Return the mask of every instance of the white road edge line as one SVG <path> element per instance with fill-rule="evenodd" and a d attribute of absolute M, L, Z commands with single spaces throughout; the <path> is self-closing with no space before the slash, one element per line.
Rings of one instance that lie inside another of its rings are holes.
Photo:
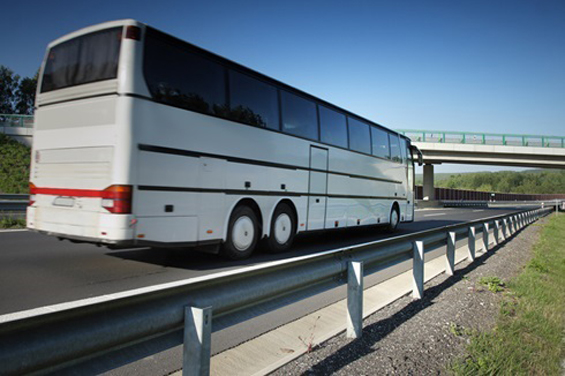
<path fill-rule="evenodd" d="M 485 209 L 482 209 L 478 210 L 474 210 L 471 212 L 483 212 L 484 210 Z"/>
<path fill-rule="evenodd" d="M 4 230 L 0 230 L 0 233 L 19 232 L 26 232 L 29 230 L 25 229 L 2 229 Z"/>
<path fill-rule="evenodd" d="M 445 215 L 448 213 L 437 213 L 435 214 L 431 214 L 425 215 L 422 217 L 426 217 L 441 216 Z"/>

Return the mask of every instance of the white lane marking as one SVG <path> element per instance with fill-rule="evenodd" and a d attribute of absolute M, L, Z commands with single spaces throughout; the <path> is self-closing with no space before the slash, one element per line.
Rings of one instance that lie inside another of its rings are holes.
<path fill-rule="evenodd" d="M 17 232 L 26 232 L 29 230 L 25 229 L 3 229 L 5 230 L 0 230 L 0 233 Z"/>
<path fill-rule="evenodd" d="M 431 214 L 425 215 L 422 217 L 426 217 L 441 216 L 445 215 L 448 213 L 439 213 L 435 214 Z"/>
<path fill-rule="evenodd" d="M 483 212 L 484 210 L 485 209 L 482 209 L 478 210 L 472 210 L 472 212 Z"/>

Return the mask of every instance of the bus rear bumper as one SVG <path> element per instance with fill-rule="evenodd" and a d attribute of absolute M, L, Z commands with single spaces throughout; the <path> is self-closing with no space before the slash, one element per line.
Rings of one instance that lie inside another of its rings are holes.
<path fill-rule="evenodd" d="M 90 212 L 74 213 L 64 209 L 55 208 L 27 207 L 26 225 L 29 230 L 67 239 L 98 244 L 119 245 L 134 244 L 134 232 L 132 221 L 134 217 L 131 215 L 119 215 L 107 213 L 102 213 Z"/>

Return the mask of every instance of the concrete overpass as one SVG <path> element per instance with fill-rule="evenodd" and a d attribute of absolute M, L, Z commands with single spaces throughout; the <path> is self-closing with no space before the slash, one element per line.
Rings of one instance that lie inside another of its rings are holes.
<path fill-rule="evenodd" d="M 422 153 L 424 165 L 423 194 L 424 200 L 435 201 L 434 190 L 433 165 L 445 163 L 460 164 L 470 164 L 546 168 L 558 168 L 565 169 L 565 137 L 553 136 L 502 134 L 413 130 L 397 130 L 410 138 L 415 146 L 419 148 Z"/>

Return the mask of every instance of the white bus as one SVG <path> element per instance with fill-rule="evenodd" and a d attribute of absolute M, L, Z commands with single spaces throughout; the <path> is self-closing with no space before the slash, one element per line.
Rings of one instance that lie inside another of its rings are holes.
<path fill-rule="evenodd" d="M 400 222 L 411 222 L 414 217 L 414 167 L 409 139 L 377 124 L 250 69 L 133 20 L 122 20 L 92 26 L 67 35 L 49 44 L 41 70 L 36 100 L 35 126 L 30 183 L 30 205 L 27 210 L 27 228 L 69 240 L 118 247 L 125 246 L 190 247 L 209 252 L 219 252 L 231 259 L 247 258 L 261 241 L 274 253 L 288 249 L 297 233 L 383 224 L 393 231 Z"/>

